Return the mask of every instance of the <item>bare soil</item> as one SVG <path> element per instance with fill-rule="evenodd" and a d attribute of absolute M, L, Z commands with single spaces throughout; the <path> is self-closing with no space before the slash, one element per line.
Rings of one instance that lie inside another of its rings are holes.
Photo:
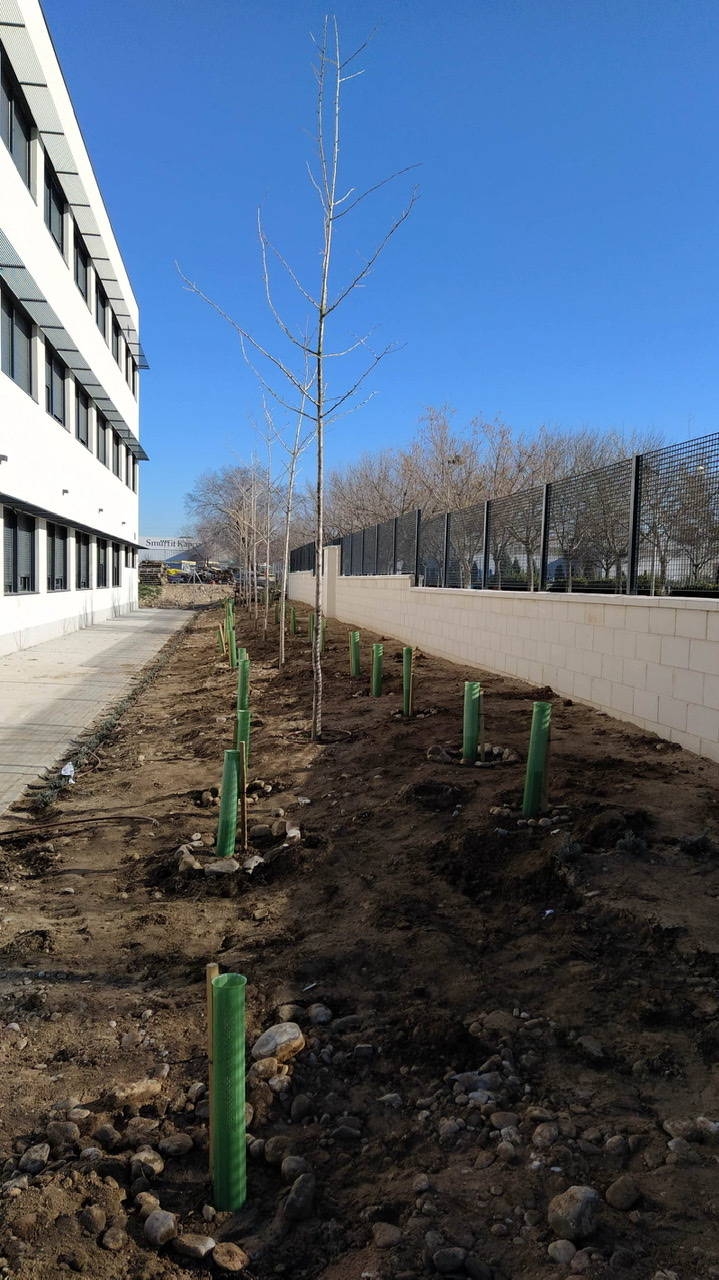
<path fill-rule="evenodd" d="M 266 641 L 240 618 L 238 630 L 252 657 L 252 781 L 251 822 L 272 822 L 274 808 L 302 827 L 302 843 L 286 849 L 279 840 L 253 848 L 266 862 L 218 881 L 178 871 L 178 848 L 200 832 L 207 856 L 217 828 L 217 808 L 201 794 L 220 785 L 223 750 L 232 743 L 236 675 L 219 659 L 215 607 L 199 612 L 171 658 L 49 812 L 35 816 L 28 801 L 0 821 L 0 1089 L 0 1160 L 7 1180 L 23 1149 L 42 1139 L 53 1103 L 75 1097 L 88 1112 L 80 1141 L 52 1150 L 50 1165 L 23 1190 L 0 1198 L 0 1250 L 13 1273 L 38 1280 L 77 1273 L 108 1280 L 218 1275 L 215 1265 L 149 1246 L 133 1204 L 127 1155 L 145 1118 L 150 1141 L 186 1129 L 195 1143 L 189 1155 L 170 1159 L 152 1185 L 164 1208 L 181 1215 L 182 1228 L 240 1244 L 251 1258 L 245 1276 L 316 1280 L 398 1279 L 437 1274 L 432 1257 L 444 1245 L 465 1251 L 441 1257 L 446 1274 L 510 1280 L 571 1274 L 546 1253 L 557 1234 L 547 1224 L 548 1201 L 570 1186 L 590 1186 L 600 1194 L 599 1222 L 573 1262 L 574 1272 L 598 1279 L 618 1271 L 647 1280 L 663 1268 L 683 1280 L 719 1276 L 719 1136 L 719 822 L 719 768 L 615 720 L 517 681 L 419 656 L 415 719 L 401 718 L 401 648 L 386 639 L 384 697 L 368 697 L 369 633 L 363 632 L 363 677 L 349 679 L 346 626 L 329 622 L 325 663 L 325 743 L 310 744 L 311 668 L 304 609 L 284 673 L 276 668 L 276 627 Z M 186 1091 L 207 1078 L 204 965 L 216 958 L 223 969 L 247 974 L 248 1045 L 290 1004 L 299 1005 L 307 1046 L 292 1062 L 289 1093 L 277 1097 L 264 1085 L 251 1089 L 253 1139 L 287 1138 L 288 1150 L 307 1159 L 318 1180 L 311 1216 L 289 1225 L 280 1212 L 288 1188 L 260 1152 L 249 1160 L 246 1209 L 203 1222 L 202 1206 L 210 1204 L 206 1122 Z M 553 702 L 549 826 L 518 825 L 532 701 Z M 476 768 L 459 765 L 464 679 L 483 681 L 488 741 L 519 754 L 519 763 Z M 139 1108 L 113 1106 L 107 1091 L 155 1072 L 169 1065 L 159 1098 Z M 97 1203 L 130 1237 L 116 1253 L 81 1227 L 79 1213 Z M 122 1138 L 97 1164 L 78 1155 L 109 1120 Z M 469 1098 L 473 1083 L 451 1077 L 480 1070 L 498 1074 L 489 1103 Z M 611 1207 L 604 1194 L 623 1175 L 635 1183 L 626 1208 Z M 313 1026 L 305 1010 L 320 1001 L 334 1022 Z M 378 1247 L 379 1222 L 400 1228 L 398 1242 Z M 289 1122 L 296 1095 L 309 1098 L 307 1117 Z M 426 758 L 437 745 L 458 752 L 449 763 Z M 549 1125 L 549 1146 L 534 1134 L 539 1123 Z"/>

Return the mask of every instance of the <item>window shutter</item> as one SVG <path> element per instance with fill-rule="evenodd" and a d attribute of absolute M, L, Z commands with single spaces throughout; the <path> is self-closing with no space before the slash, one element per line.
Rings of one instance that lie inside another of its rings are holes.
<path fill-rule="evenodd" d="M 13 119 L 13 125 L 12 156 L 25 184 L 29 186 L 30 176 L 30 124 L 16 100 L 12 107 Z"/>
<path fill-rule="evenodd" d="M 28 320 L 19 312 L 15 311 L 14 318 L 13 345 L 14 367 L 13 373 L 14 379 L 21 388 L 31 394 L 32 390 L 32 327 Z"/>
<path fill-rule="evenodd" d="M 12 377 L 13 359 L 13 309 L 7 296 L 3 293 L 2 300 L 0 339 L 0 351 L 2 372 Z"/>
<path fill-rule="evenodd" d="M 17 520 L 13 512 L 5 507 L 4 514 L 3 545 L 4 567 L 4 591 L 10 593 L 15 590 L 15 555 Z"/>
<path fill-rule="evenodd" d="M 17 579 L 19 591 L 34 591 L 34 545 L 35 519 L 21 514 L 17 518 Z"/>
<path fill-rule="evenodd" d="M 77 437 L 80 442 L 87 446 L 89 442 L 88 419 L 89 406 L 87 397 L 76 383 L 76 402 L 77 424 Z"/>
<path fill-rule="evenodd" d="M 64 423 L 65 419 L 64 396 L 64 371 L 60 361 L 53 357 L 51 365 L 52 387 L 51 397 L 52 399 L 52 414 L 59 421 Z"/>

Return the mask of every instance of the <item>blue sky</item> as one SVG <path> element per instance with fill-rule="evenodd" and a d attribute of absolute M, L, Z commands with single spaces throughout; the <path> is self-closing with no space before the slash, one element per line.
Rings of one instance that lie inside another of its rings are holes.
<path fill-rule="evenodd" d="M 337 317 L 336 340 L 378 325 L 375 342 L 401 345 L 371 377 L 372 400 L 328 435 L 329 463 L 410 438 L 426 405 L 453 403 L 462 422 L 479 412 L 532 432 L 542 424 L 660 431 L 668 442 L 717 431 L 717 211 L 719 191 L 719 7 L 714 0 L 449 0 L 441 6 L 434 0 L 342 0 L 334 9 L 347 50 L 379 27 L 361 63 L 365 74 L 347 86 L 343 116 L 344 183 L 360 188 L 407 164 L 422 165 L 345 221 L 337 261 L 339 275 L 371 250 L 418 180 L 420 199 L 359 296 Z M 141 528 L 146 535 L 179 533 L 185 524 L 184 496 L 199 473 L 249 455 L 257 443 L 251 423 L 261 417 L 261 398 L 230 327 L 182 286 L 173 262 L 261 340 L 274 341 L 263 297 L 255 215 L 261 202 L 269 234 L 309 283 L 316 279 L 321 227 L 304 167 L 311 154 L 315 99 L 310 32 L 318 32 L 326 9 L 312 0 L 130 0 L 111 6 L 92 0 L 42 0 L 48 21 L 141 309 L 141 336 L 152 369 L 142 377 L 142 440 L 152 460 L 143 466 Z M 288 318 L 301 326 L 306 310 L 296 305 Z"/>

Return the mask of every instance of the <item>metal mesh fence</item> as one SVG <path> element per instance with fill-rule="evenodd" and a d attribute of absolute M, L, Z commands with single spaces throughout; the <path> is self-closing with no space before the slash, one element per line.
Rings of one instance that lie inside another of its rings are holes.
<path fill-rule="evenodd" d="M 444 586 L 445 530 L 445 515 L 440 515 L 426 521 L 421 521 L 419 529 L 418 573 L 418 586 L 439 587 Z"/>
<path fill-rule="evenodd" d="M 597 471 L 571 478 L 552 485 L 550 503 L 547 568 L 547 588 L 556 591 L 625 592 L 630 523 L 631 460 L 625 460 Z"/>
<path fill-rule="evenodd" d="M 376 568 L 377 526 L 372 526 L 364 530 L 363 553 L 362 573 L 366 575 L 375 575 Z"/>
<path fill-rule="evenodd" d="M 447 558 L 447 580 L 445 585 L 458 588 L 474 588 L 482 586 L 483 572 L 484 532 L 485 504 L 481 503 L 470 508 L 450 513 Z"/>
<path fill-rule="evenodd" d="M 351 572 L 354 576 L 362 574 L 363 566 L 363 530 L 352 532 L 351 539 Z"/>
<path fill-rule="evenodd" d="M 416 574 L 420 585 L 534 591 L 543 585 L 551 591 L 598 592 L 719 596 L 719 433 L 621 461 L 598 470 L 426 520 L 415 510 L 336 540 L 341 543 L 341 572 L 345 574 Z M 314 542 L 291 551 L 290 572 L 315 571 Z"/>
<path fill-rule="evenodd" d="M 380 524 L 377 528 L 377 573 L 381 575 L 393 574 L 395 570 L 394 561 L 394 533 L 395 521 L 393 519 Z"/>
<path fill-rule="evenodd" d="M 536 488 L 493 501 L 490 507 L 488 526 L 488 570 L 486 586 L 495 589 L 532 591 L 539 588 L 543 498 L 543 488 Z"/>
<path fill-rule="evenodd" d="M 416 512 L 412 511 L 398 517 L 397 524 L 396 556 L 394 572 L 402 574 L 415 573 L 416 542 Z"/>
<path fill-rule="evenodd" d="M 719 593 L 719 435 L 675 445 L 643 456 L 640 471 L 640 486 L 637 591 L 643 594 L 658 595 L 682 594 L 702 595 Z"/>

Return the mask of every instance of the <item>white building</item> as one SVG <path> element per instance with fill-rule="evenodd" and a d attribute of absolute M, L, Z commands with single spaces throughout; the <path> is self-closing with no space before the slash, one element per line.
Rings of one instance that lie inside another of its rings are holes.
<path fill-rule="evenodd" d="M 0 595 L 0 654 L 37 643 L 129 610 L 137 603 L 138 461 L 146 457 L 138 441 L 138 367 L 146 367 L 138 339 L 138 309 L 38 0 L 0 0 L 0 513 L 3 525 L 3 591 Z"/>

